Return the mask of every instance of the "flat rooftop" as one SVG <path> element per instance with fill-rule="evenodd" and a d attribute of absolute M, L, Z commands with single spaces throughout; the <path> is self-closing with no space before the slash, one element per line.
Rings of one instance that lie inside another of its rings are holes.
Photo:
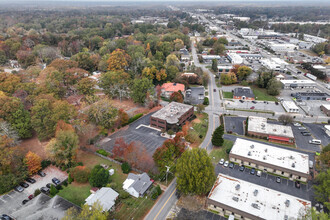
<path fill-rule="evenodd" d="M 320 106 L 322 106 L 328 110 L 330 110 L 330 104 L 323 104 Z"/>
<path fill-rule="evenodd" d="M 237 138 L 230 152 L 232 154 L 243 157 L 269 164 L 275 166 L 280 167 L 297 172 L 303 173 L 305 174 L 309 174 L 309 158 L 308 154 L 301 153 L 296 151 L 289 150 L 253 141 Z"/>
<path fill-rule="evenodd" d="M 316 83 L 311 80 L 282 80 L 279 82 L 282 82 L 284 84 L 314 84 Z"/>
<path fill-rule="evenodd" d="M 326 93 L 320 92 L 313 92 L 315 93 L 307 92 L 299 92 L 296 94 L 303 96 L 330 96 Z"/>
<path fill-rule="evenodd" d="M 299 109 L 297 105 L 292 101 L 283 101 L 283 103 L 282 103 L 284 107 L 286 107 L 290 109 Z M 288 125 L 287 127 L 289 127 Z"/>
<path fill-rule="evenodd" d="M 175 102 L 171 102 L 166 106 L 158 111 L 152 115 L 152 117 L 164 120 L 168 123 L 171 124 L 175 124 L 179 122 L 179 118 L 189 110 L 192 108 L 193 108 L 193 106 L 181 103 Z"/>
<path fill-rule="evenodd" d="M 208 199 L 231 207 L 258 217 L 269 220 L 290 219 L 297 219 L 301 214 L 306 212 L 306 209 L 311 207 L 311 202 L 277 191 L 258 185 L 222 174 L 219 174 L 213 187 L 208 196 Z"/>
<path fill-rule="evenodd" d="M 268 123 L 266 118 L 254 116 L 249 116 L 248 119 L 248 131 L 250 132 L 254 132 L 272 135 L 279 136 L 283 137 L 294 138 L 293 132 L 291 127 L 289 126 L 282 125 L 276 124 L 272 124 Z"/>

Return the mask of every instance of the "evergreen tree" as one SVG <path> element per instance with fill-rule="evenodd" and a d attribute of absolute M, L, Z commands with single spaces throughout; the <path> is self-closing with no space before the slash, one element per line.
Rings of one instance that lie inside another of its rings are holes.
<path fill-rule="evenodd" d="M 212 136 L 212 143 L 213 145 L 218 147 L 222 146 L 224 141 L 223 136 L 224 132 L 224 128 L 223 124 L 221 125 L 217 128 L 215 130 Z"/>
<path fill-rule="evenodd" d="M 217 65 L 217 61 L 218 60 L 214 59 L 212 61 L 212 70 L 217 73 L 218 70 Z"/>

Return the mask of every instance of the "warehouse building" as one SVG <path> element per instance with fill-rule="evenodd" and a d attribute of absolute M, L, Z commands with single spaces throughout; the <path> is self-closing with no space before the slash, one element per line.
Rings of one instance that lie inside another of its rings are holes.
<path fill-rule="evenodd" d="M 228 53 L 227 56 L 228 60 L 233 64 L 241 64 L 245 61 L 243 59 L 239 54 L 235 53 Z"/>
<path fill-rule="evenodd" d="M 181 126 L 187 121 L 193 117 L 194 113 L 194 107 L 190 105 L 180 103 L 176 102 L 172 102 L 152 115 L 150 119 L 150 125 L 153 127 L 161 129 L 166 130 L 172 129 L 173 131 L 177 131 L 180 126 Z"/>
<path fill-rule="evenodd" d="M 330 101 L 330 98 L 329 94 L 320 92 L 299 92 L 295 94 L 296 99 L 301 100 L 317 100 Z"/>
<path fill-rule="evenodd" d="M 232 162 L 251 167 L 288 178 L 291 180 L 299 180 L 307 183 L 308 178 L 310 174 L 309 169 L 309 158 L 308 154 L 302 153 L 284 148 L 277 147 L 262 143 L 243 139 L 237 138 L 229 154 L 229 160 Z"/>
<path fill-rule="evenodd" d="M 292 101 L 284 101 L 283 100 L 282 105 L 286 112 L 291 113 L 298 113 L 299 111 L 299 107 Z"/>
<path fill-rule="evenodd" d="M 312 89 L 316 87 L 316 83 L 314 81 L 310 80 L 281 80 L 281 82 L 284 90 L 285 89 Z"/>
<path fill-rule="evenodd" d="M 223 216 L 232 216 L 236 219 L 257 220 L 261 220 L 265 219 L 270 220 L 280 220 L 297 219 L 299 216 L 307 214 L 307 210 L 311 208 L 311 202 L 300 198 L 277 191 L 258 185 L 239 179 L 222 174 L 219 174 L 207 198 L 207 208 L 216 212 Z"/>

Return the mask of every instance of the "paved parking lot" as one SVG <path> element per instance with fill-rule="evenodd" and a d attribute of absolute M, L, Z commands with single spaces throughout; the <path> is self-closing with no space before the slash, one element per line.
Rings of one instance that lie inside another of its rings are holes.
<path fill-rule="evenodd" d="M 184 208 L 182 208 L 178 214 L 177 217 L 177 219 L 184 220 L 225 220 L 226 218 L 219 215 L 205 210 L 197 211 L 191 211 Z"/>
<path fill-rule="evenodd" d="M 275 102 L 270 102 L 269 100 L 268 104 L 263 101 L 255 101 L 257 102 L 256 104 L 251 101 L 244 101 L 244 103 L 242 103 L 238 100 L 235 100 L 231 101 L 227 101 L 225 102 L 226 106 L 226 108 L 230 108 L 245 109 L 249 109 L 253 106 L 254 106 L 254 110 L 269 111 L 280 113 L 282 112 L 284 113 L 285 111 L 281 105 L 280 104 L 276 105 Z"/>
<path fill-rule="evenodd" d="M 123 130 L 119 131 L 112 135 L 108 137 L 110 140 L 98 144 L 100 148 L 101 148 L 109 152 L 111 152 L 115 144 L 116 139 L 118 138 L 122 138 L 124 139 L 126 143 L 130 143 L 134 141 L 139 142 L 140 142 L 145 146 L 147 151 L 152 155 L 158 147 L 161 147 L 166 138 L 160 136 L 161 132 L 152 128 L 147 127 L 145 126 L 149 126 L 150 122 L 150 116 L 154 113 L 150 113 L 134 122 L 125 130 Z"/>
<path fill-rule="evenodd" d="M 313 201 L 313 189 L 311 183 L 306 184 L 301 184 L 301 187 L 299 189 L 295 187 L 293 181 L 287 179 L 281 178 L 281 183 L 276 183 L 276 177 L 270 174 L 263 172 L 261 177 L 257 177 L 256 175 L 250 175 L 250 168 L 245 168 L 244 172 L 239 171 L 239 166 L 235 165 L 233 169 L 217 164 L 215 171 L 217 176 L 220 173 L 224 174 L 240 179 L 256 184 L 269 188 L 294 196 Z"/>
<path fill-rule="evenodd" d="M 226 132 L 232 131 L 232 132 L 237 134 L 240 135 L 244 135 L 244 128 L 243 121 L 247 120 L 246 119 L 246 117 L 227 117 L 229 116 L 225 117 L 225 128 Z"/>
<path fill-rule="evenodd" d="M 314 135 L 315 131 L 306 126 L 307 129 L 305 130 L 299 130 L 298 127 L 291 125 L 292 129 L 295 139 L 296 145 L 298 149 L 301 149 L 314 152 L 320 152 L 320 145 L 310 144 L 309 145 L 309 140 L 311 140 L 315 137 L 311 136 L 304 136 L 300 133 L 303 131 L 307 131 L 311 132 L 312 135 Z"/>
<path fill-rule="evenodd" d="M 303 125 L 309 130 L 310 130 L 315 139 L 317 139 L 321 140 L 323 146 L 328 146 L 326 145 L 330 144 L 330 138 L 326 133 L 324 129 L 324 124 L 320 124 L 304 123 Z"/>

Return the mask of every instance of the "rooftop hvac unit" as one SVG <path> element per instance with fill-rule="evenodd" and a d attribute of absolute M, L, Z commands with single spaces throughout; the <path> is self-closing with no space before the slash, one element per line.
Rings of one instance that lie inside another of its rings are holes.
<path fill-rule="evenodd" d="M 263 156 L 263 160 L 266 160 L 266 156 Z"/>
<path fill-rule="evenodd" d="M 255 197 L 256 195 L 257 197 L 258 192 L 257 188 L 256 191 L 255 189 L 253 193 Z"/>
<path fill-rule="evenodd" d="M 265 124 L 263 123 L 260 125 L 263 127 L 265 127 Z"/>
<path fill-rule="evenodd" d="M 290 200 L 286 200 L 285 203 L 286 207 L 289 207 L 290 205 Z"/>
<path fill-rule="evenodd" d="M 236 190 L 239 190 L 240 188 L 240 184 L 237 184 L 235 187 Z"/>
<path fill-rule="evenodd" d="M 292 167 L 294 168 L 295 167 L 295 163 L 292 163 Z"/>
<path fill-rule="evenodd" d="M 251 156 L 252 155 L 250 150 L 248 153 L 248 156 Z"/>
<path fill-rule="evenodd" d="M 286 133 L 286 130 L 284 130 L 283 133 Z"/>
<path fill-rule="evenodd" d="M 251 145 L 250 148 L 253 149 L 254 147 L 254 145 Z"/>
<path fill-rule="evenodd" d="M 259 205 L 255 203 L 252 203 L 251 205 L 253 208 L 260 209 Z"/>
<path fill-rule="evenodd" d="M 232 197 L 233 200 L 237 202 L 238 202 L 239 198 L 237 197 Z"/>
<path fill-rule="evenodd" d="M 284 219 L 284 220 L 288 220 L 289 219 L 287 214 L 286 216 L 285 214 Z"/>
<path fill-rule="evenodd" d="M 265 150 L 266 154 L 268 151 L 267 147 Z"/>

